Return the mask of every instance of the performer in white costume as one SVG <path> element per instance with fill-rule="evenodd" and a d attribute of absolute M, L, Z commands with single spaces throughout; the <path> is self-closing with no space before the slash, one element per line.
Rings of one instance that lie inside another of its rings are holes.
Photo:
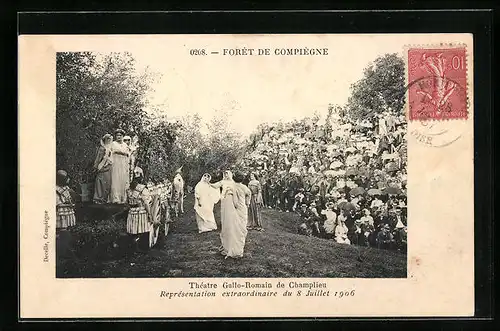
<path fill-rule="evenodd" d="M 220 199 L 220 190 L 214 188 L 210 186 L 211 177 L 209 173 L 205 173 L 202 177 L 200 181 L 195 187 L 195 205 L 194 205 L 196 221 L 197 221 L 198 231 L 200 233 L 212 231 L 217 229 L 217 225 L 215 221 L 215 218 L 213 210 L 214 206 Z"/>

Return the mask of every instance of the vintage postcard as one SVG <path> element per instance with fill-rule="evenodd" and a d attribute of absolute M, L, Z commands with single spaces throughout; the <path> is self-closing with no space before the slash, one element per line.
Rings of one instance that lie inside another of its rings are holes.
<path fill-rule="evenodd" d="M 20 35 L 19 40 L 20 265 L 20 318 L 157 318 L 474 316 L 473 37 L 469 34 L 337 34 L 260 35 Z"/>

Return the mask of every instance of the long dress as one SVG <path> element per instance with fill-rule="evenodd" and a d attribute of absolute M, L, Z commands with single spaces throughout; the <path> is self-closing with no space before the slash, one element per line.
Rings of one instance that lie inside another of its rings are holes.
<path fill-rule="evenodd" d="M 244 249 L 247 234 L 248 206 L 252 194 L 249 188 L 239 182 L 234 185 L 234 190 L 233 201 L 227 203 L 228 206 L 231 202 L 235 211 L 235 217 L 231 219 L 226 219 L 224 225 L 225 229 L 224 250 L 225 255 L 229 257 L 243 257 Z"/>
<path fill-rule="evenodd" d="M 335 229 L 335 241 L 338 243 L 349 244 L 351 243 L 347 236 L 348 232 L 348 229 L 344 222 L 339 222 Z"/>
<path fill-rule="evenodd" d="M 119 143 L 115 141 L 112 144 L 111 150 L 112 150 L 111 182 L 111 197 L 110 201 L 113 203 L 125 204 L 127 200 L 127 190 L 129 186 L 129 155 L 128 157 L 129 149 L 127 143 Z"/>
<path fill-rule="evenodd" d="M 251 195 L 250 204 L 248 212 L 248 228 L 262 228 L 261 215 L 260 216 L 261 210 L 261 205 L 263 201 L 262 198 L 262 190 L 260 182 L 256 180 L 249 181 L 248 187 L 251 191 Z"/>
<path fill-rule="evenodd" d="M 104 146 L 99 146 L 96 158 L 94 163 L 94 167 L 97 171 L 94 188 L 94 194 L 93 201 L 96 203 L 105 203 L 109 202 L 110 198 L 111 184 L 111 175 L 112 159 L 111 161 L 112 154 L 111 149 Z"/>
<path fill-rule="evenodd" d="M 199 233 L 211 231 L 217 229 L 217 225 L 215 219 L 213 211 L 214 206 L 220 199 L 220 192 L 216 189 L 212 188 L 207 182 L 201 181 L 195 186 L 195 204 L 194 206 L 196 219 Z"/>
<path fill-rule="evenodd" d="M 234 201 L 235 189 L 235 182 L 231 180 L 223 180 L 214 184 L 213 183 L 214 187 L 222 188 L 221 201 L 221 231 L 220 236 L 222 247 L 222 254 L 228 256 L 233 256 L 234 252 L 233 244 L 234 240 L 232 238 L 234 230 L 234 225 L 238 217 Z M 245 231 L 246 229 L 246 222 L 245 224 Z"/>

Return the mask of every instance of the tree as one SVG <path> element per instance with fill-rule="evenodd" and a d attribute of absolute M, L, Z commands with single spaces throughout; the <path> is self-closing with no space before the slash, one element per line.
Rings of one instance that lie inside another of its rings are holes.
<path fill-rule="evenodd" d="M 165 121 L 160 121 L 148 127 L 144 136 L 141 146 L 137 165 L 143 169 L 145 177 L 154 182 L 154 183 L 158 183 L 162 181 L 171 174 L 176 166 L 176 159 L 171 156 L 176 156 L 175 149 L 175 142 L 177 138 L 179 127 L 178 123 L 169 123 Z"/>
<path fill-rule="evenodd" d="M 364 74 L 362 79 L 351 86 L 351 95 L 348 100 L 346 107 L 347 114 L 354 120 L 376 115 L 384 111 L 390 111 L 399 114 L 403 112 L 405 90 L 404 77 L 404 60 L 396 54 L 387 54 L 379 57 L 364 70 Z"/>
<path fill-rule="evenodd" d="M 100 54 L 85 52 L 64 52 L 57 53 L 56 76 L 56 91 L 57 95 L 56 108 L 56 139 L 57 167 L 65 169 L 74 177 L 79 177 L 89 173 L 99 141 L 105 133 L 112 133 L 118 128 L 124 129 L 129 135 L 138 135 L 141 141 L 148 141 L 148 127 L 151 121 L 144 109 L 148 104 L 147 94 L 150 90 L 151 82 L 158 77 L 149 71 L 137 72 L 134 59 L 130 53 L 120 53 Z M 159 130 L 171 130 L 164 126 L 153 131 L 154 135 Z M 162 132 L 163 136 L 168 136 L 167 132 Z M 153 146 L 165 146 L 159 143 Z"/>

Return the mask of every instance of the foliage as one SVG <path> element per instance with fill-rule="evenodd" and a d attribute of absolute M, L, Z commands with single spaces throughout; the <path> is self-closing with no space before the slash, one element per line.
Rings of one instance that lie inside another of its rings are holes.
<path fill-rule="evenodd" d="M 151 127 L 151 120 L 144 110 L 148 103 L 147 94 L 150 90 L 151 83 L 159 77 L 147 71 L 137 73 L 135 61 L 130 53 L 120 53 L 100 54 L 85 52 L 57 52 L 57 68 L 56 141 L 57 167 L 67 170 L 71 176 L 76 177 L 78 181 L 87 181 L 94 160 L 97 147 L 102 136 L 106 133 L 112 133 L 118 128 L 125 130 L 128 135 L 138 135 L 141 144 L 145 144 L 140 153 L 138 162 L 143 163 L 148 159 L 158 160 L 165 153 L 169 153 L 169 146 L 174 138 L 170 126 L 162 124 Z"/>
<path fill-rule="evenodd" d="M 167 175 L 172 173 L 177 163 L 174 157 L 173 159 L 174 143 L 177 138 L 177 131 L 179 127 L 177 123 L 159 122 L 148 127 L 147 132 L 143 137 L 142 143 L 139 152 L 138 161 L 137 165 L 143 169 L 145 177 L 154 182 L 157 183 L 164 180 Z"/>
<path fill-rule="evenodd" d="M 125 130 L 128 135 L 138 135 L 140 147 L 138 151 L 137 165 L 143 168 L 146 177 L 155 182 L 171 177 L 176 169 L 183 165 L 183 173 L 188 184 L 194 185 L 205 171 L 211 172 L 230 167 L 242 156 L 243 150 L 240 136 L 229 129 L 228 118 L 223 115 L 215 116 L 208 126 L 209 134 L 204 136 L 201 131 L 202 123 L 199 115 L 187 116 L 174 123 L 168 122 L 165 116 L 159 116 L 163 110 L 148 104 L 148 96 L 151 84 L 158 76 L 148 72 L 137 72 L 134 58 L 128 53 L 97 54 L 85 52 L 57 53 L 57 129 L 56 134 L 57 168 L 66 170 L 79 181 L 88 181 L 98 144 L 104 133 L 112 133 L 118 128 Z M 155 115 L 144 111 L 145 107 L 153 108 Z"/>
<path fill-rule="evenodd" d="M 404 82 L 404 61 L 396 54 L 388 54 L 379 57 L 365 69 L 363 78 L 351 86 L 351 95 L 346 106 L 347 113 L 351 118 L 355 120 L 364 118 L 378 114 L 384 111 L 390 111 L 399 114 L 403 113 L 405 87 Z"/>

